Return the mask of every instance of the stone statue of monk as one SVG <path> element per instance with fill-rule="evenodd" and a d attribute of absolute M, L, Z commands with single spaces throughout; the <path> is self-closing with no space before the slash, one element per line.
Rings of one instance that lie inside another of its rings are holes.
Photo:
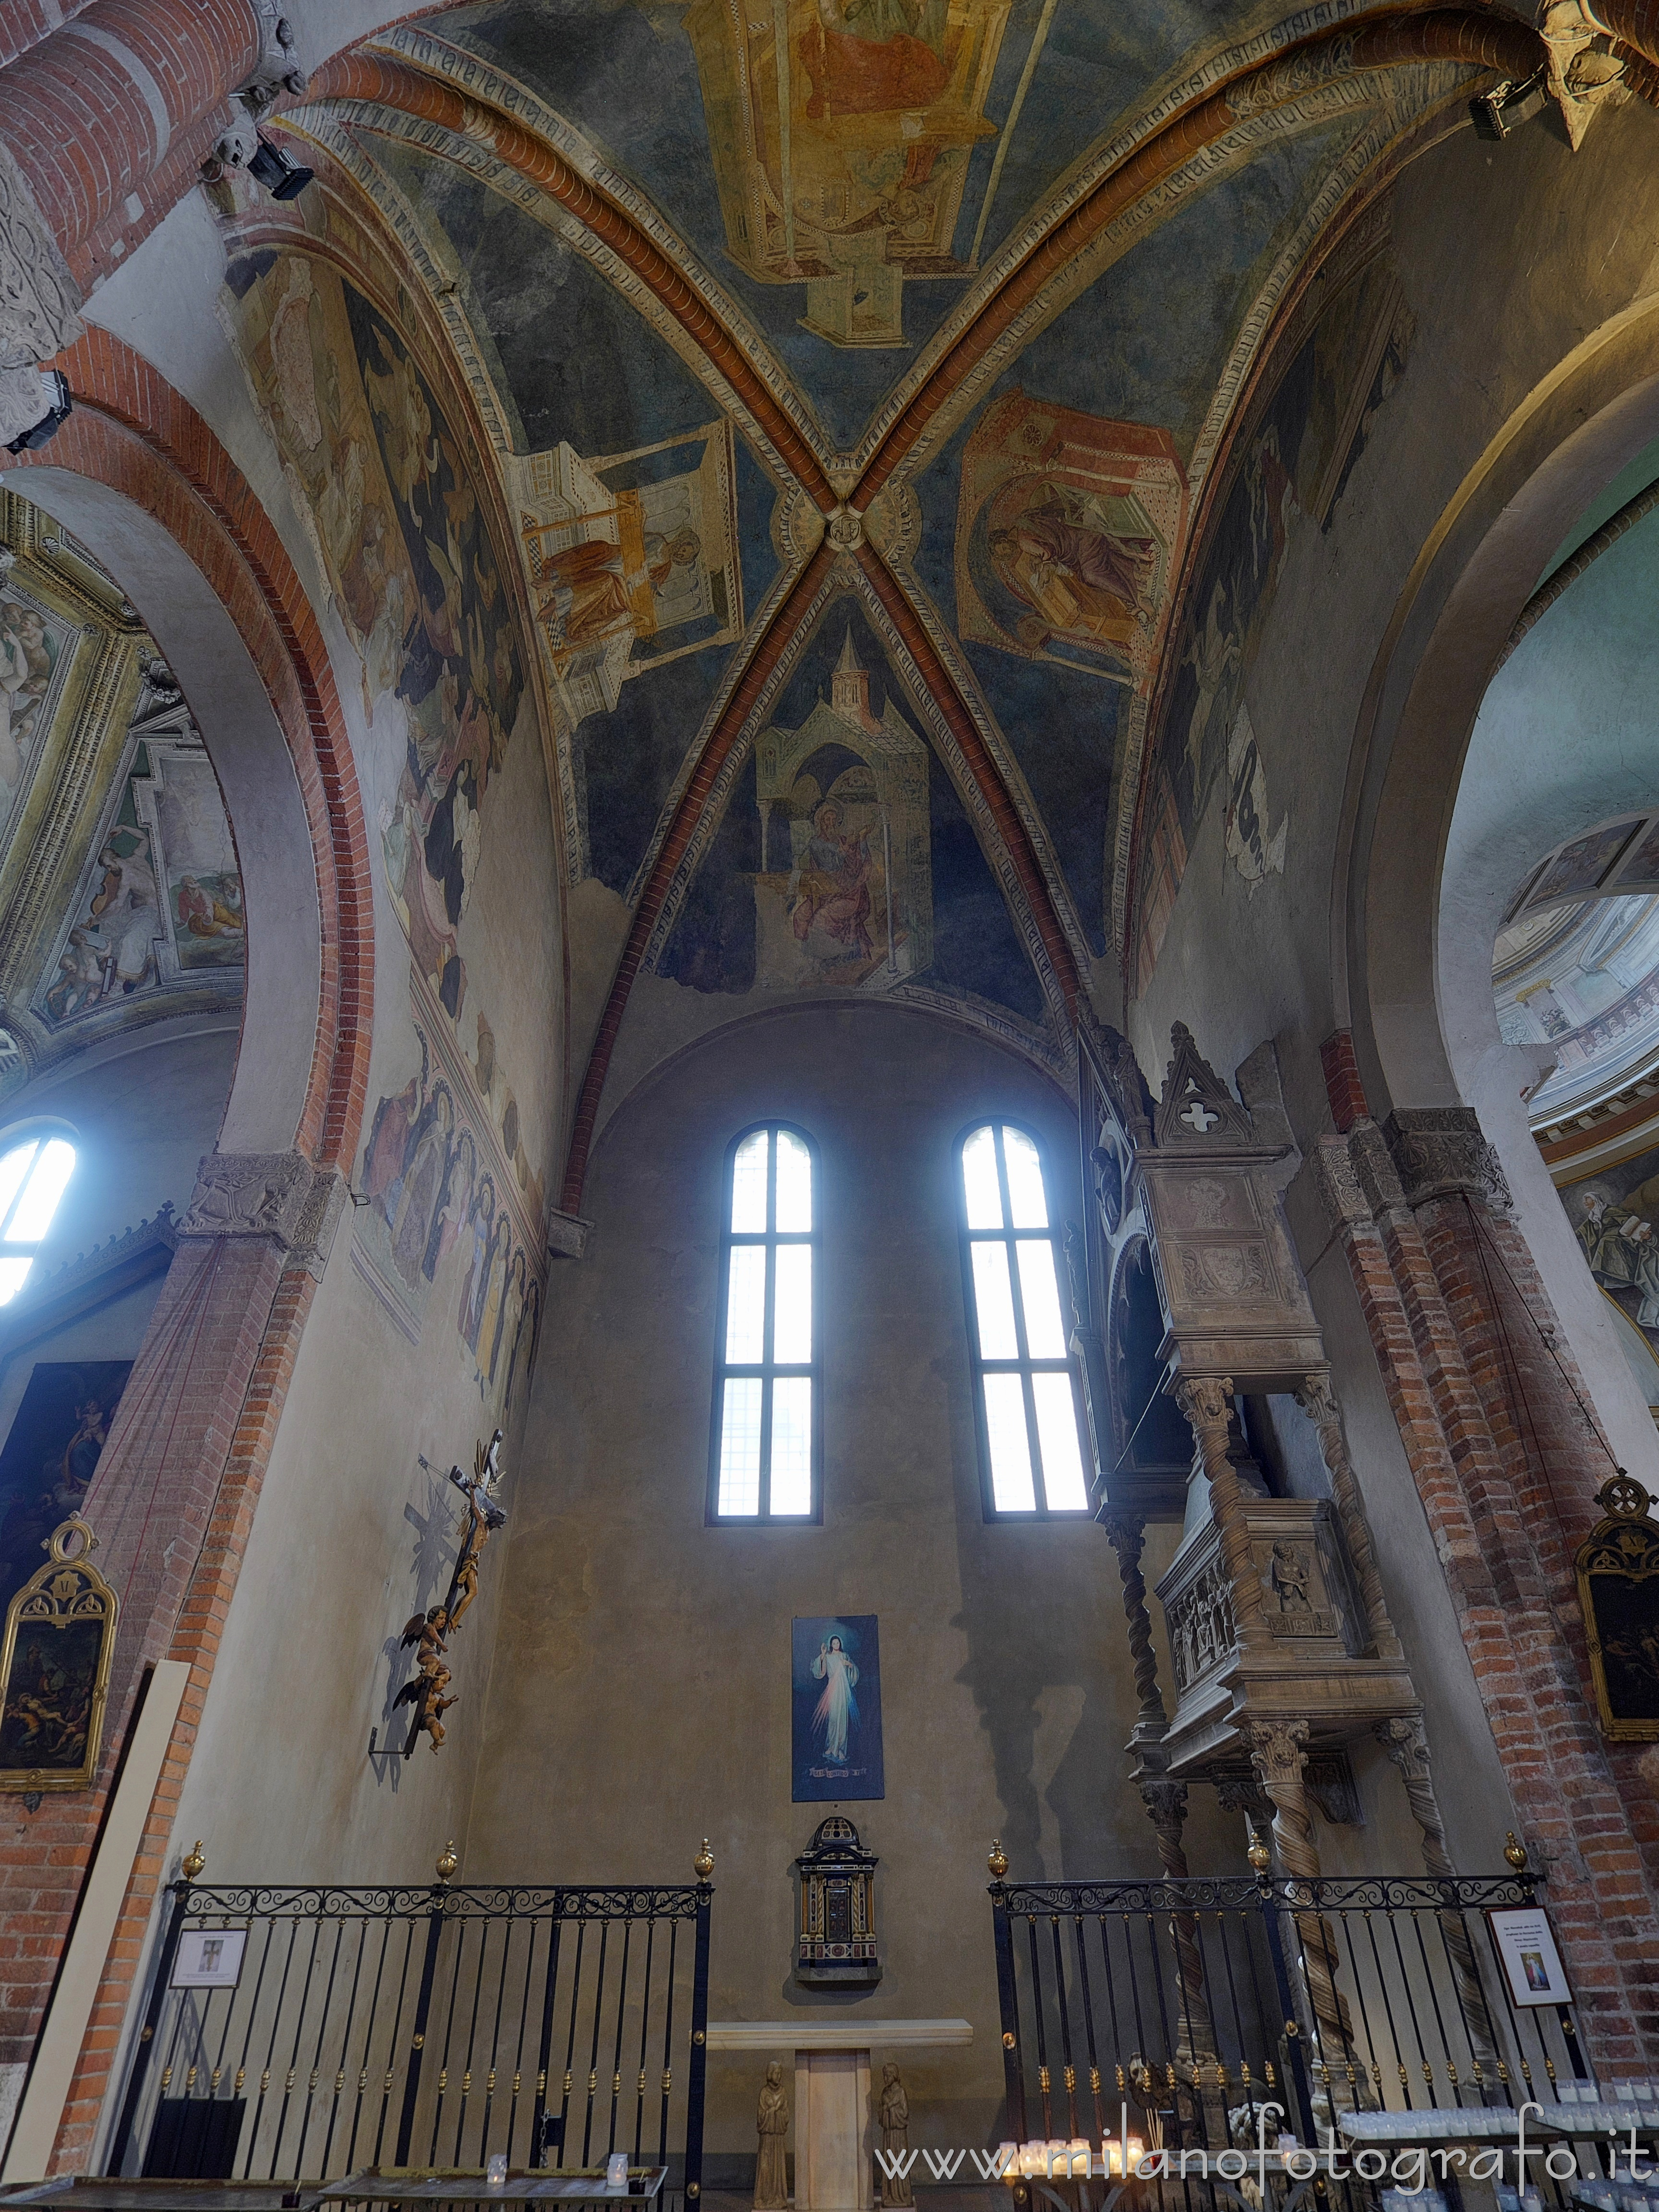
<path fill-rule="evenodd" d="M 882 2203 L 890 2207 L 911 2207 L 915 2201 L 908 2174 L 887 2170 L 896 2154 L 908 2153 L 908 2098 L 896 2063 L 889 2060 L 884 2066 L 878 2114 L 884 2156 L 882 2171 Z"/>
<path fill-rule="evenodd" d="M 756 2212 L 787 2212 L 789 2202 L 785 2143 L 790 2120 L 788 2104 L 781 2085 L 781 2064 L 775 2059 L 768 2064 L 757 2111 L 757 2160 L 753 2203 Z"/>

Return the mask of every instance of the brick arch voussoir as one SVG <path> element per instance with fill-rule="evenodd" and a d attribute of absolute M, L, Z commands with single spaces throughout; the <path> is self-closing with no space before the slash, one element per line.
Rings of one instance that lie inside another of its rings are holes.
<path fill-rule="evenodd" d="M 373 920 L 371 860 L 361 792 L 327 648 L 305 590 L 269 516 L 209 424 L 154 367 L 112 334 L 94 326 L 59 360 L 76 398 L 75 412 L 49 447 L 21 461 L 82 474 L 120 493 L 157 518 L 201 572 L 231 617 L 258 674 L 288 744 L 311 836 L 322 928 L 318 1026 L 295 1146 L 319 1164 L 350 1167 L 365 1107 L 373 1012 Z"/>

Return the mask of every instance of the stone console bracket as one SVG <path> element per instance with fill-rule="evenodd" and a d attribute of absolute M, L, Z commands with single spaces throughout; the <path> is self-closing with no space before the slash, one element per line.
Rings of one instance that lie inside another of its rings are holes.
<path fill-rule="evenodd" d="M 301 1268 L 319 1279 L 327 1262 L 349 1190 L 340 1170 L 317 1167 L 297 1151 L 273 1154 L 210 1154 L 202 1159 L 190 1206 L 178 1228 L 180 1237 L 269 1237 L 284 1252 L 284 1268 Z"/>

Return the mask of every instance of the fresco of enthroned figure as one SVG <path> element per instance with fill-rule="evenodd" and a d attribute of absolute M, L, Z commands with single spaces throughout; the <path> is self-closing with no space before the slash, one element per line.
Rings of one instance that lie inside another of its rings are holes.
<path fill-rule="evenodd" d="M 963 456 L 956 546 L 957 584 L 962 635 L 1032 658 L 1059 659 L 1104 674 L 1121 670 L 1142 679 L 1151 673 L 1164 616 L 1170 555 L 1183 532 L 1187 494 L 1183 472 L 1168 431 L 1088 416 L 1034 398 L 1018 389 L 999 398 L 974 431 Z"/>
<path fill-rule="evenodd" d="M 735 9 L 721 0 L 688 0 L 686 26 L 695 52 L 729 251 L 748 273 L 763 283 L 806 283 L 805 326 L 841 346 L 902 346 L 904 276 L 950 276 L 967 272 L 952 249 L 973 145 L 997 130 L 984 112 L 1012 0 L 772 0 L 769 8 Z"/>
<path fill-rule="evenodd" d="M 742 589 L 737 547 L 734 460 L 731 427 L 722 421 L 679 443 L 607 459 L 585 460 L 568 445 L 509 460 L 542 647 L 557 704 L 574 727 L 586 714 L 615 709 L 623 684 L 653 664 L 739 636 L 743 623 Z M 646 469 L 644 481 L 625 482 L 653 462 L 666 462 L 667 473 Z"/>
<path fill-rule="evenodd" d="M 754 880 L 757 933 L 757 981 L 782 988 L 834 984 L 877 990 L 891 987 L 926 969 L 933 957 L 927 747 L 888 697 L 878 717 L 872 709 L 868 672 L 859 661 L 849 626 L 831 681 L 831 692 L 795 731 L 771 726 L 757 741 L 757 769 L 763 869 Z"/>

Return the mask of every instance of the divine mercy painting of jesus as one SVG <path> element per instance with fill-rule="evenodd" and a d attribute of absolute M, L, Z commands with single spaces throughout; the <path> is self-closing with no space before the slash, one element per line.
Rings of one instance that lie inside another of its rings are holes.
<path fill-rule="evenodd" d="M 793 1624 L 792 1683 L 793 1745 L 793 1802 L 880 1799 L 884 1796 L 877 1616 L 796 1618 Z"/>

